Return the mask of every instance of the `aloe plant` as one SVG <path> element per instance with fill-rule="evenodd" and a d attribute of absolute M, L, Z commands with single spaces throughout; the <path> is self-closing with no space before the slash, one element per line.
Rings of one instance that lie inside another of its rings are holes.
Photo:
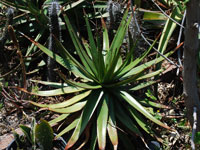
<path fill-rule="evenodd" d="M 82 42 L 70 23 L 68 16 L 63 13 L 63 16 L 76 51 L 79 58 L 79 60 L 72 56 L 59 40 L 55 38 L 56 45 L 60 55 L 53 52 L 44 46 L 23 34 L 27 38 L 49 56 L 72 73 L 79 78 L 79 82 L 74 81 L 66 78 L 65 75 L 59 72 L 60 77 L 66 82 L 64 83 L 58 83 L 42 81 L 34 81 L 46 85 L 55 87 L 57 89 L 53 89 L 44 91 L 34 91 L 30 94 L 41 96 L 54 96 L 66 94 L 73 94 L 73 97 L 61 103 L 55 104 L 42 104 L 31 101 L 29 102 L 35 105 L 60 114 L 60 116 L 49 122 L 52 125 L 64 120 L 70 119 L 67 127 L 56 136 L 58 137 L 68 132 L 74 130 L 66 146 L 66 150 L 72 147 L 79 139 L 84 132 L 86 135 L 85 144 L 90 137 L 90 150 L 95 149 L 97 141 L 99 149 L 105 149 L 106 147 L 107 137 L 109 137 L 114 149 L 117 149 L 119 140 L 129 140 L 126 135 L 122 133 L 120 129 L 131 132 L 144 139 L 141 128 L 149 134 L 153 133 L 148 122 L 143 118 L 146 118 L 155 123 L 167 129 L 171 129 L 169 127 L 158 120 L 142 105 L 146 102 L 141 103 L 132 93 L 135 91 L 156 83 L 158 81 L 146 81 L 146 79 L 153 77 L 163 71 L 164 67 L 154 72 L 149 73 L 148 68 L 160 62 L 165 58 L 160 57 L 142 64 L 142 61 L 152 49 L 153 45 L 140 56 L 134 60 L 132 60 L 132 53 L 134 49 L 133 44 L 123 60 L 119 52 L 132 17 L 128 18 L 128 8 L 125 12 L 119 27 L 111 43 L 109 43 L 109 37 L 105 22 L 101 18 L 102 28 L 102 41 L 100 40 L 100 36 L 94 37 L 87 16 L 85 16 L 86 25 L 88 33 L 88 44 L 85 39 Z M 155 102 L 146 104 L 152 107 L 157 106 Z M 171 51 L 164 55 L 167 57 L 175 51 Z M 139 80 L 144 80 L 141 84 Z"/>

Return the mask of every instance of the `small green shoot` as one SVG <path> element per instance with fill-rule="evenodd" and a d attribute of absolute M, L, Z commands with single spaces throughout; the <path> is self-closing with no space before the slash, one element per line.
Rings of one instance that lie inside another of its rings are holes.
<path fill-rule="evenodd" d="M 156 101 L 157 99 L 153 94 L 153 93 L 149 88 L 145 94 L 146 96 L 152 100 Z"/>

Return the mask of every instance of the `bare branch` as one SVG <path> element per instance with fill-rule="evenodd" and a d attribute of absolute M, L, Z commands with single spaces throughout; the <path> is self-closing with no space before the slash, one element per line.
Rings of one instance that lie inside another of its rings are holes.
<path fill-rule="evenodd" d="M 183 31 L 183 27 L 180 27 L 179 35 L 177 43 L 177 46 L 181 44 L 180 43 Z M 181 67 L 183 66 L 181 60 L 181 54 L 179 49 L 178 52 L 178 62 Z M 185 10 L 181 24 L 182 26 L 184 24 L 186 16 L 186 10 Z M 178 67 L 177 71 L 177 75 L 178 75 L 180 70 Z"/>
<path fill-rule="evenodd" d="M 194 121 L 193 125 L 192 134 L 190 142 L 191 142 L 191 146 L 192 150 L 195 150 L 195 145 L 194 140 L 197 128 L 197 109 L 198 108 L 194 107 L 193 116 Z"/>

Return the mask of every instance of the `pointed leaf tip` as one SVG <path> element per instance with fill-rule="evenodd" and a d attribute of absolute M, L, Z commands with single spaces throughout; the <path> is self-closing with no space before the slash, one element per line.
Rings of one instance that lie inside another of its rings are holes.
<path fill-rule="evenodd" d="M 101 18 L 101 21 L 103 28 L 107 28 L 106 25 L 106 24 L 103 18 Z"/>

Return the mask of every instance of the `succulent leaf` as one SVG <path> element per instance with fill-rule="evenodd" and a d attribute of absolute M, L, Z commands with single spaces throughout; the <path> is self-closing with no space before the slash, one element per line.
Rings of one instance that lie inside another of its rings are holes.
<path fill-rule="evenodd" d="M 38 123 L 36 126 L 36 133 L 35 131 L 36 136 L 36 140 L 42 150 L 51 150 L 53 147 L 53 140 L 54 136 L 53 134 L 53 130 L 50 126 L 48 122 L 44 120 L 41 120 L 39 125 Z"/>

